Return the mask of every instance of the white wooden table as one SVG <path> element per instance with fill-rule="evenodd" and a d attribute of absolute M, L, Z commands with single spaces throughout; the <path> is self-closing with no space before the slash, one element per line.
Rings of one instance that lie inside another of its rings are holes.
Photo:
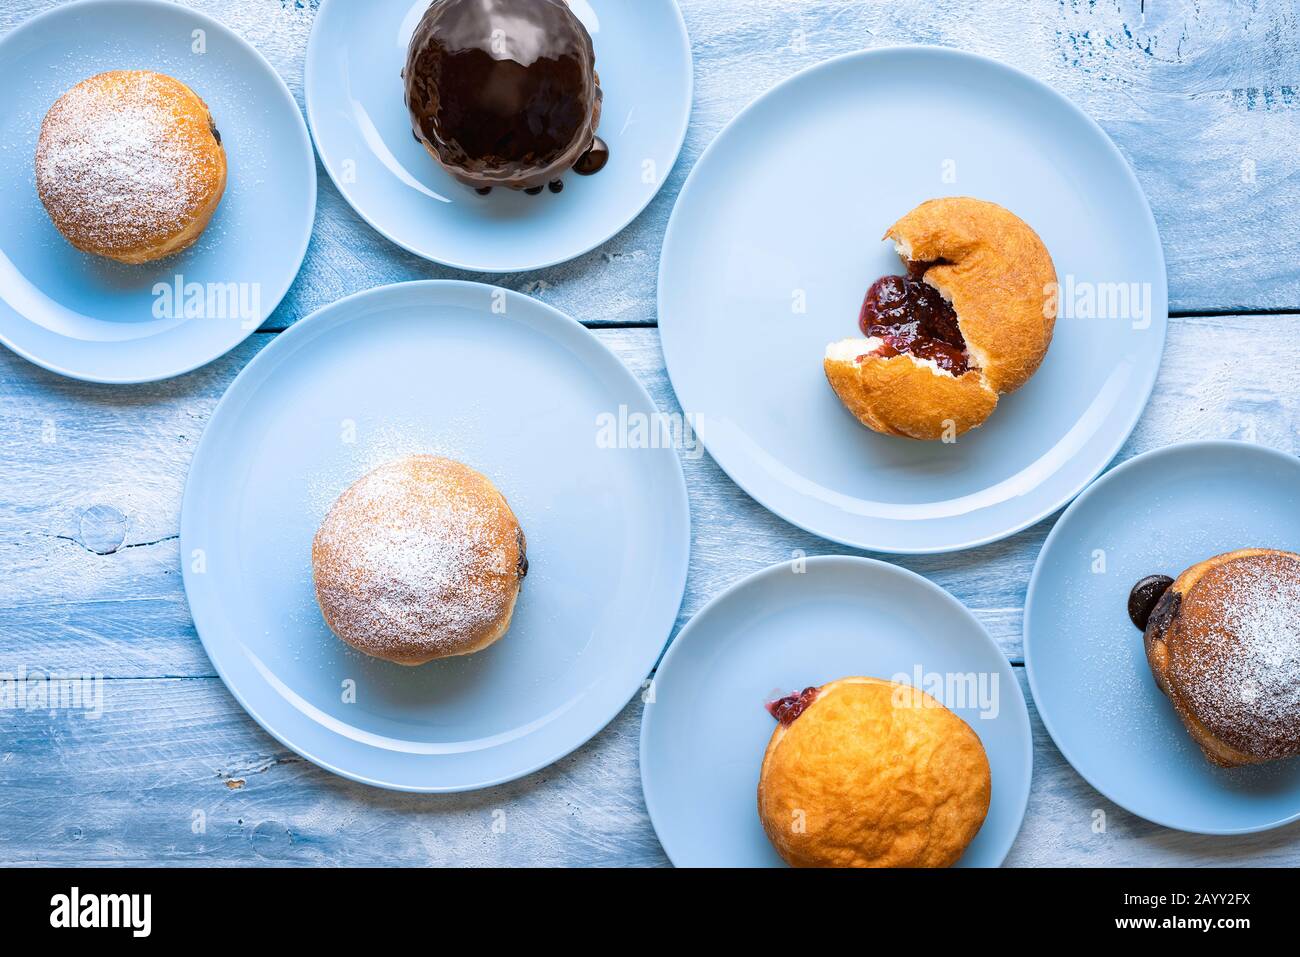
<path fill-rule="evenodd" d="M 641 705 L 636 700 L 592 742 L 555 766 L 512 784 L 460 797 L 388 793 L 336 778 L 283 749 L 248 718 L 218 680 L 198 641 L 183 598 L 177 540 L 181 492 L 192 452 L 218 398 L 244 364 L 281 330 L 323 304 L 374 285 L 418 278 L 485 278 L 539 297 L 585 322 L 645 383 L 662 409 L 676 410 L 658 346 L 654 292 L 659 246 L 670 209 L 689 167 L 720 128 L 751 99 L 802 67 L 843 51 L 901 43 L 940 43 L 994 56 L 1044 79 L 1097 118 L 1132 163 L 1155 211 L 1168 259 L 1172 321 L 1162 373 L 1150 406 L 1120 458 L 1186 439 L 1236 436 L 1297 452 L 1300 405 L 1300 7 L 1296 0 L 1145 0 L 1084 0 L 682 0 L 695 54 L 696 102 L 683 156 L 661 195 L 626 232 L 574 263 L 518 277 L 469 277 L 410 256 L 369 229 L 342 200 L 322 170 L 316 230 L 301 275 L 269 323 L 233 354 L 179 380 L 139 387 L 98 387 L 60 379 L 0 350 L 0 670 L 103 674 L 106 710 L 96 721 L 69 711 L 0 711 L 0 864 L 666 864 L 644 810 L 636 761 Z M 1300 864 L 1300 826 L 1247 837 L 1213 838 L 1179 834 L 1136 819 L 1101 798 L 1066 765 L 1034 714 L 1035 768 L 1028 815 L 1008 862 L 1015 865 Z M 809 554 L 846 552 L 772 517 L 736 488 L 707 457 L 684 461 L 695 529 L 690 579 L 678 626 L 726 585 L 801 548 Z M 1001 543 L 961 554 L 901 560 L 955 594 L 983 621 L 1014 664 L 1021 664 L 1021 614 L 1027 579 L 1051 520 Z M 301 101 L 303 60 L 316 0 L 187 0 L 225 21 L 262 50 Z M 6 0 L 0 11 L 1 33 L 57 0 Z M 495 810 L 505 811 L 505 833 L 492 830 Z M 1107 815 L 1104 833 L 1094 830 L 1096 808 Z"/>

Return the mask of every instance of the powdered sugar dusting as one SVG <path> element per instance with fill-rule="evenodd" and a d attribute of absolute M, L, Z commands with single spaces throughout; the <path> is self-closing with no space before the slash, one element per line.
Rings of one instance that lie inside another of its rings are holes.
<path fill-rule="evenodd" d="M 393 418 L 377 423 L 366 421 L 358 423 L 356 441 L 340 446 L 340 454 L 334 455 L 308 476 L 306 492 L 311 513 L 320 521 L 338 498 L 358 477 L 399 459 L 420 454 L 439 456 L 476 465 L 480 464 L 470 451 L 476 427 L 471 419 L 440 416 L 435 429 L 429 423 L 411 419 Z M 511 492 L 511 475 L 501 472 L 501 465 L 493 465 L 492 477 L 497 486 L 510 493 L 512 502 L 517 492 Z"/>
<path fill-rule="evenodd" d="M 511 538 L 507 506 L 473 472 L 451 461 L 422 455 L 391 462 L 372 471 L 347 490 L 327 516 L 316 538 L 317 593 L 328 622 L 340 636 L 368 653 L 397 658 L 432 657 L 458 653 L 489 635 L 512 603 L 519 578 L 519 544 Z"/>
<path fill-rule="evenodd" d="M 1300 560 L 1271 556 L 1266 559 L 1242 560 L 1228 566 L 1232 571 L 1209 607 L 1213 624 L 1189 647 L 1187 660 L 1181 662 L 1187 673 L 1186 694 L 1193 711 L 1215 730 L 1264 747 L 1269 757 L 1282 757 L 1300 748 Z"/>
<path fill-rule="evenodd" d="M 173 102 L 174 82 L 151 72 L 132 71 L 116 74 L 112 83 L 95 76 L 73 87 L 56 102 L 43 123 L 36 156 L 36 178 L 39 195 L 60 229 L 71 228 L 78 239 L 106 250 L 128 250 L 181 232 L 207 200 L 215 163 L 207 151 L 196 150 L 179 127 Z"/>

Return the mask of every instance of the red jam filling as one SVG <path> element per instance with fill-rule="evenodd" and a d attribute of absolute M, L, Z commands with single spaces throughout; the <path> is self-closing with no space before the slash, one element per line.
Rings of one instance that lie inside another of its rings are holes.
<path fill-rule="evenodd" d="M 815 687 L 809 687 L 766 703 L 766 707 L 770 714 L 784 727 L 789 727 L 807 708 L 818 694 L 819 688 Z"/>
<path fill-rule="evenodd" d="M 887 275 L 874 282 L 865 296 L 860 313 L 859 324 L 864 336 L 882 339 L 883 343 L 871 356 L 888 357 L 908 353 L 920 359 L 934 361 L 939 368 L 955 376 L 963 375 L 969 368 L 965 351 L 966 345 L 953 308 L 935 289 L 920 278 L 932 263 L 908 263 L 908 276 Z"/>

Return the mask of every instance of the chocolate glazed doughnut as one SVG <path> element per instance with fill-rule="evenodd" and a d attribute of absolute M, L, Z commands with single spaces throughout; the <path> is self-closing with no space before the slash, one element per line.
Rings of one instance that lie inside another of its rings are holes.
<path fill-rule="evenodd" d="M 457 181 L 485 193 L 499 185 L 536 194 L 549 184 L 555 193 L 562 188 L 559 177 L 572 168 L 586 176 L 599 170 L 608 156 L 608 147 L 596 136 L 602 100 L 591 37 L 563 0 L 435 0 L 423 15 L 411 39 L 403 76 L 414 136 Z"/>

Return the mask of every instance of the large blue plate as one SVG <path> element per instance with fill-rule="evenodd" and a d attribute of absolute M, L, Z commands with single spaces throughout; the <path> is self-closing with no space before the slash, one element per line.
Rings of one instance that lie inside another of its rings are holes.
<path fill-rule="evenodd" d="M 309 137 L 299 109 L 283 82 L 256 50 L 216 20 L 177 4 L 155 0 L 89 0 L 60 6 L 29 21 L 0 40 L 0 75 L 5 76 L 5 107 L 0 118 L 0 282 L 0 341 L 24 357 L 56 372 L 81 379 L 108 382 L 150 381 L 181 374 L 220 356 L 250 335 L 275 308 L 291 285 L 306 252 L 315 214 L 316 170 Z M 186 82 L 209 104 L 228 157 L 228 185 L 216 214 L 195 246 L 158 262 L 130 266 L 82 253 L 67 243 L 53 226 L 36 193 L 33 162 L 41 123 L 50 106 L 72 85 L 96 73 L 116 69 L 153 69 Z"/>
<path fill-rule="evenodd" d="M 938 552 L 970 547 L 1009 535 L 1058 510 L 1102 471 L 1134 427 L 1153 387 L 1163 350 L 1167 313 L 1164 258 L 1149 207 L 1128 165 L 1104 133 L 1071 103 L 1031 77 L 988 59 L 940 48 L 895 48 L 843 56 L 804 71 L 770 91 L 735 118 L 694 166 L 670 220 L 661 261 L 659 307 L 664 354 L 681 406 L 699 417 L 698 431 L 715 459 L 741 487 L 776 514 L 823 537 L 853 546 L 887 552 Z M 860 302 L 875 277 L 901 271 L 892 243 L 879 241 L 885 229 L 919 202 L 941 195 L 970 195 L 1004 204 L 1039 232 L 1052 254 L 1074 318 L 1063 314 L 1045 364 L 1023 389 L 1005 398 L 985 426 L 948 445 L 885 437 L 866 430 L 845 410 L 824 379 L 822 360 L 827 343 L 855 335 Z M 1139 298 L 1125 310 L 1122 296 L 1136 288 Z M 1116 318 L 1082 318 L 1091 310 Z"/>
<path fill-rule="evenodd" d="M 185 585 L 197 630 L 220 676 L 250 714 L 284 744 L 331 771 L 375 785 L 414 791 L 460 791 L 503 782 L 544 766 L 584 743 L 620 711 L 650 672 L 670 633 L 683 594 L 689 546 L 689 516 L 683 477 L 675 452 L 666 448 L 616 448 L 598 441 L 598 415 L 653 415 L 653 402 L 633 377 L 586 329 L 552 308 L 521 295 L 476 283 L 420 282 L 379 288 L 330 304 L 281 335 L 246 367 L 223 398 L 200 442 L 186 487 L 180 526 Z M 329 632 L 315 603 L 310 562 L 310 542 L 329 505 L 351 482 L 382 461 L 420 451 L 450 455 L 486 473 L 507 497 L 528 538 L 530 567 L 508 636 L 481 653 L 408 669 L 354 652 Z M 355 704 L 344 701 L 348 681 L 355 684 Z"/>
<path fill-rule="evenodd" d="M 1115 468 L 1081 495 L 1062 516 L 1046 540 L 1030 581 L 1025 612 L 1025 657 L 1032 691 L 1039 713 L 1061 752 L 1087 781 L 1113 802 L 1159 825 L 1200 833 L 1231 834 L 1264 830 L 1300 819 L 1300 759 L 1238 769 L 1218 769 L 1206 761 L 1155 683 L 1146 660 L 1142 636 L 1127 617 L 1127 598 L 1134 582 L 1152 573 L 1175 576 L 1203 559 L 1241 548 L 1262 546 L 1300 552 L 1300 460 L 1291 455 L 1244 442 L 1214 441 L 1182 444 L 1143 454 Z"/>
<path fill-rule="evenodd" d="M 532 196 L 501 188 L 484 197 L 452 180 L 413 138 L 401 77 L 409 38 L 430 0 L 323 0 L 314 22 L 305 71 L 308 119 L 324 166 L 344 197 L 379 233 L 413 253 L 450 266 L 482 272 L 514 272 L 549 266 L 583 254 L 620 232 L 655 196 L 676 160 L 686 132 L 692 99 L 692 60 L 685 26 L 674 0 L 572 0 L 571 8 L 592 35 L 604 99 L 599 135 L 611 145 L 610 164 L 595 176 L 565 175 L 563 193 Z"/>
<path fill-rule="evenodd" d="M 666 853 L 677 866 L 781 866 L 763 831 L 755 807 L 762 755 L 775 726 L 763 703 L 780 694 L 847 676 L 863 675 L 897 680 L 899 675 L 927 690 L 932 676 L 963 677 L 952 688 L 975 688 L 944 701 L 978 733 L 988 754 L 992 778 L 992 798 L 987 820 L 959 863 L 964 866 L 999 866 L 1021 827 L 1029 793 L 1032 763 L 1032 739 L 1025 700 L 1009 662 L 969 611 L 944 590 L 910 571 L 870 559 L 840 556 L 814 558 L 773 566 L 744 579 L 711 601 L 679 634 L 660 664 L 644 714 L 641 741 L 642 780 L 649 814 Z"/>

